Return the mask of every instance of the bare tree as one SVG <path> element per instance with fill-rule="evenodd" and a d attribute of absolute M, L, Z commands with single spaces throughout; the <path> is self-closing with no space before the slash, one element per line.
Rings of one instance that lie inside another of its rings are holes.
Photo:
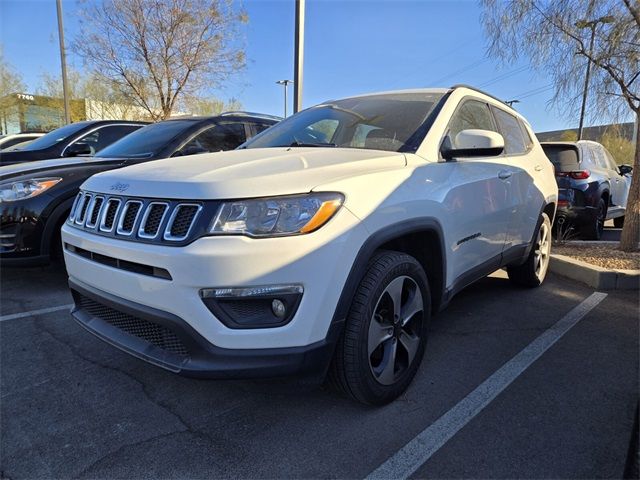
<path fill-rule="evenodd" d="M 154 120 L 168 119 L 182 95 L 195 95 L 202 91 L 220 87 L 223 81 L 243 67 L 245 62 L 244 50 L 238 36 L 239 25 L 247 19 L 246 14 L 236 11 L 231 0 L 103 0 L 98 3 L 85 4 L 82 10 L 82 26 L 79 34 L 73 43 L 73 49 L 95 73 L 105 81 L 110 81 L 149 113 Z"/>
<path fill-rule="evenodd" d="M 590 63 L 591 75 L 588 87 L 588 106 L 592 118 L 627 118 L 632 112 L 636 119 L 636 139 L 634 161 L 634 171 L 620 247 L 624 251 L 639 250 L 640 238 L 640 138 L 638 118 L 640 114 L 640 8 L 638 0 L 481 0 L 483 7 L 483 23 L 490 40 L 489 53 L 507 62 L 523 57 L 528 58 L 532 65 L 547 72 L 551 78 L 555 87 L 553 102 L 572 114 L 578 110 L 585 85 L 585 68 Z"/>
<path fill-rule="evenodd" d="M 0 97 L 3 97 L 12 93 L 24 93 L 25 87 L 22 77 L 19 73 L 15 71 L 12 65 L 5 60 L 2 46 L 0 44 Z"/>

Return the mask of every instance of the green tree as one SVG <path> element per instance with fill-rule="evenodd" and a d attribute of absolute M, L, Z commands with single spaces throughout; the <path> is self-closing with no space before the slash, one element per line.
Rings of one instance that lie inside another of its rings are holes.
<path fill-rule="evenodd" d="M 636 0 L 482 0 L 484 25 L 489 39 L 489 53 L 508 63 L 522 57 L 528 58 L 533 67 L 547 72 L 555 88 L 554 103 L 571 114 L 576 112 L 581 100 L 587 62 L 592 66 L 592 74 L 588 89 L 588 105 L 592 117 L 627 118 L 631 112 L 637 120 L 640 116 L 640 3 Z M 633 176 L 620 248 L 626 252 L 640 249 L 640 130 L 640 122 L 637 121 Z"/>
<path fill-rule="evenodd" d="M 168 118 L 184 96 L 196 96 L 219 86 L 245 65 L 244 49 L 238 33 L 240 25 L 248 20 L 246 14 L 237 10 L 231 0 L 102 0 L 95 3 L 86 3 L 82 10 L 82 29 L 73 43 L 73 49 L 99 78 L 110 82 L 156 120 Z"/>
<path fill-rule="evenodd" d="M 621 135 L 618 128 L 614 127 L 608 129 L 598 141 L 612 154 L 618 165 L 627 164 L 632 164 L 633 160 L 635 147 L 632 141 Z"/>

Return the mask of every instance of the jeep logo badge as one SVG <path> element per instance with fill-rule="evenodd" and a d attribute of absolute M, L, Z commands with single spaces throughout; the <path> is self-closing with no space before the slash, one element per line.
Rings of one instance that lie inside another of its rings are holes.
<path fill-rule="evenodd" d="M 130 185 L 125 183 L 119 183 L 119 182 L 112 185 L 111 184 L 110 190 L 119 192 L 123 192 L 127 190 L 128 189 Z"/>

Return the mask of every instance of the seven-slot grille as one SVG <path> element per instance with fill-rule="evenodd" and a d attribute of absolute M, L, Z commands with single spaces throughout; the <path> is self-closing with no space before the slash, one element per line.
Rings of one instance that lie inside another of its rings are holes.
<path fill-rule="evenodd" d="M 150 199 L 129 199 L 125 197 L 96 194 L 89 192 L 80 192 L 74 201 L 68 221 L 70 225 L 100 234 L 124 239 L 173 244 L 186 241 L 193 229 L 203 207 L 200 203 Z"/>

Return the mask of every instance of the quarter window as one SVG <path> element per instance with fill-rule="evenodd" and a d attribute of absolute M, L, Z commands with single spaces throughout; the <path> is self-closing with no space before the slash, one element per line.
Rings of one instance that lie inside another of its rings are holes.
<path fill-rule="evenodd" d="M 523 131 L 517 118 L 514 116 L 498 108 L 492 108 L 500 131 L 505 140 L 505 153 L 508 155 L 516 155 L 525 153 L 527 150 L 527 143 L 524 136 Z"/>

